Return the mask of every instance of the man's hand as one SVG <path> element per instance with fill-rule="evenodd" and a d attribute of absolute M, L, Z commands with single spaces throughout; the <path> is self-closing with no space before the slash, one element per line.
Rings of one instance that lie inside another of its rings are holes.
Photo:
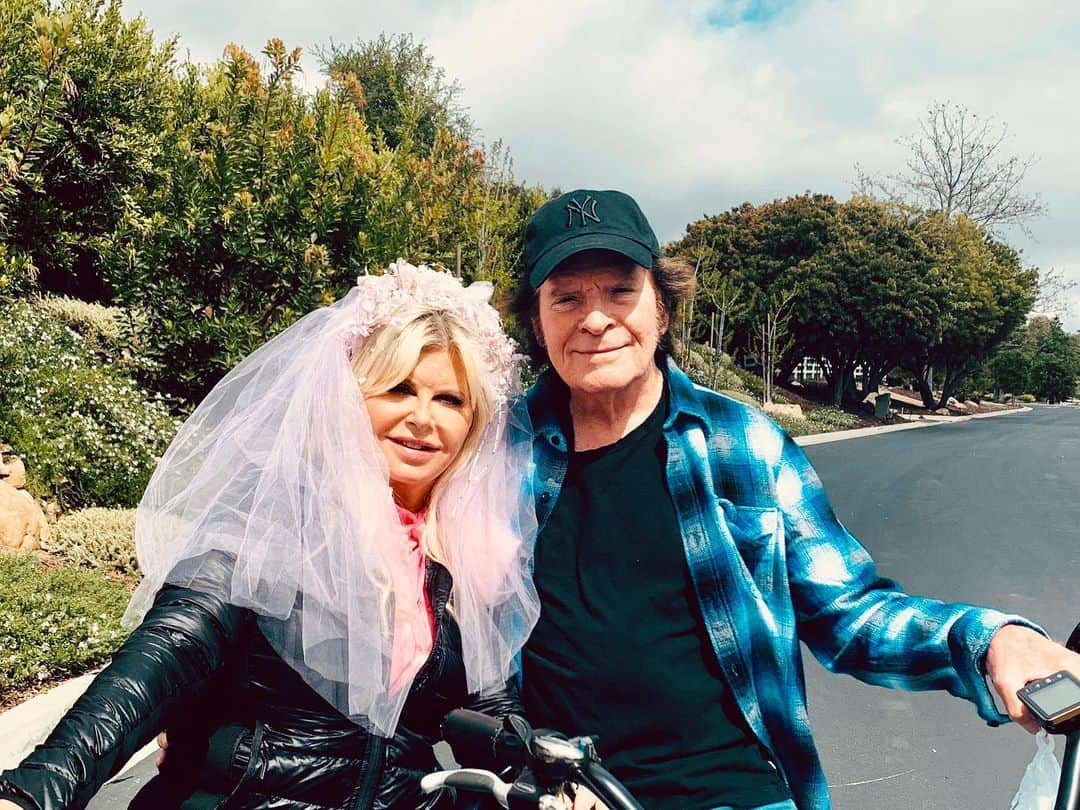
<path fill-rule="evenodd" d="M 21 806 L 9 800 L 4 799 L 0 799 L 0 810 L 22 810 Z"/>
<path fill-rule="evenodd" d="M 166 732 L 163 731 L 158 734 L 156 740 L 158 746 L 160 750 L 157 755 L 155 763 L 157 768 L 160 769 L 163 765 L 166 759 L 167 755 L 168 742 Z"/>
<path fill-rule="evenodd" d="M 1001 627 L 993 636 L 986 658 L 987 673 L 1010 718 L 1032 734 L 1039 730 L 1040 726 L 1015 693 L 1029 682 L 1049 675 L 1061 670 L 1067 670 L 1080 679 L 1080 655 L 1024 626 L 1011 624 Z"/>

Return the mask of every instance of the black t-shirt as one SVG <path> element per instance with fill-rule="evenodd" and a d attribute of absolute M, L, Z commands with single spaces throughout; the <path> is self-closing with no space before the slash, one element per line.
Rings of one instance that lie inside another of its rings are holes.
<path fill-rule="evenodd" d="M 612 446 L 570 454 L 568 470 L 555 507 L 537 542 L 535 581 L 542 603 L 541 617 L 523 653 L 524 702 L 532 722 L 572 735 L 599 734 L 598 750 L 606 766 L 635 794 L 647 810 L 704 810 L 720 806 L 753 807 L 790 798 L 785 785 L 747 725 L 723 677 L 704 626 L 687 565 L 675 509 L 664 479 L 667 451 L 662 431 L 667 392 L 654 412 L 643 424 Z"/>

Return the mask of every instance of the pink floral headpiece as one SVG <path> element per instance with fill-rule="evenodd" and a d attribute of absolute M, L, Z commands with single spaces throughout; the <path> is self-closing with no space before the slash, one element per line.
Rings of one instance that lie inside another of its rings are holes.
<path fill-rule="evenodd" d="M 515 342 L 503 332 L 499 313 L 488 303 L 494 290 L 490 282 L 476 281 L 466 286 L 450 273 L 433 269 L 425 265 L 415 266 L 399 258 L 381 275 L 364 275 L 357 278 L 356 324 L 348 333 L 348 344 L 351 348 L 383 326 L 401 325 L 419 309 L 450 311 L 468 328 L 483 351 L 492 376 L 490 380 L 495 395 L 501 403 L 520 388 L 519 368 L 525 356 L 517 352 Z"/>

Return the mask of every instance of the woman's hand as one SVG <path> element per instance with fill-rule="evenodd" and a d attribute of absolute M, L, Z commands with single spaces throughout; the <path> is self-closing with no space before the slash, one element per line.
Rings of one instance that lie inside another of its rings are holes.
<path fill-rule="evenodd" d="M 1033 735 L 1040 729 L 1039 724 L 1016 695 L 1016 691 L 1031 681 L 1042 678 L 1061 670 L 1067 670 L 1080 679 L 1080 655 L 1028 628 L 1020 625 L 1004 625 L 993 636 L 986 658 L 987 673 L 1010 718 Z"/>
<path fill-rule="evenodd" d="M 571 805 L 569 797 L 566 797 L 567 804 L 566 805 L 567 810 L 607 810 L 606 806 L 593 794 L 586 788 L 581 786 L 575 785 L 573 789 L 574 797 Z"/>

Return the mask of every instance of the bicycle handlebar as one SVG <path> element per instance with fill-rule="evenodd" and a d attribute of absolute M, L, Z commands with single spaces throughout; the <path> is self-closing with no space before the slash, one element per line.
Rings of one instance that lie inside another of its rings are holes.
<path fill-rule="evenodd" d="M 1062 767 L 1055 810 L 1080 810 L 1080 726 L 1066 735 L 1066 742 L 1062 762 Z M 1075 652 L 1080 653 L 1080 623 L 1078 623 L 1066 643 L 1066 647 Z"/>
<path fill-rule="evenodd" d="M 598 762 L 589 760 L 580 771 L 580 781 L 607 805 L 610 810 L 640 810 L 641 806 L 625 787 L 605 768 Z"/>
<path fill-rule="evenodd" d="M 508 797 L 511 786 L 497 777 L 494 773 L 484 770 L 465 768 L 430 773 L 422 777 L 420 782 L 421 790 L 426 794 L 443 787 L 450 787 L 491 794 L 503 807 L 508 807 Z"/>
<path fill-rule="evenodd" d="M 421 786 L 427 792 L 443 785 L 492 794 L 504 808 L 555 806 L 553 795 L 564 783 L 573 782 L 587 787 L 611 810 L 644 810 L 627 789 L 599 763 L 591 737 L 568 739 L 556 733 L 543 730 L 534 731 L 523 718 L 513 716 L 499 720 L 471 710 L 454 710 L 443 721 L 442 732 L 459 762 L 493 764 L 505 774 L 525 772 L 509 785 L 490 772 L 468 768 L 431 774 L 422 779 Z"/>

